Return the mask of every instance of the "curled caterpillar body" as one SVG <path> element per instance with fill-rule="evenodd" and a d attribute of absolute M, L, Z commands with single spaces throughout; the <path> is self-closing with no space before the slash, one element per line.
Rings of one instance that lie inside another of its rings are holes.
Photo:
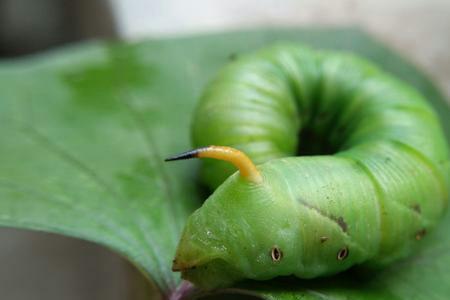
<path fill-rule="evenodd" d="M 195 146 L 220 145 L 234 147 L 246 153 L 255 164 L 261 179 L 257 183 L 237 173 L 226 179 L 235 170 L 226 163 L 210 160 L 204 161 L 203 178 L 212 188 L 218 187 L 202 206 L 189 218 L 176 253 L 173 269 L 182 272 L 183 277 L 204 288 L 224 286 L 245 278 L 263 280 L 285 275 L 310 278 L 337 273 L 357 264 L 381 266 L 408 255 L 438 221 L 446 208 L 449 184 L 449 154 L 447 144 L 435 113 L 418 92 L 363 60 L 348 54 L 321 52 L 293 45 L 278 45 L 239 59 L 227 66 L 207 88 L 197 108 L 193 126 L 193 137 Z"/>

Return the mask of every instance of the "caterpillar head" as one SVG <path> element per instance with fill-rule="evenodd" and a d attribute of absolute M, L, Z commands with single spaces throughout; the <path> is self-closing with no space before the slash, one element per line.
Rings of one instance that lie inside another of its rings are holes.
<path fill-rule="evenodd" d="M 189 217 L 180 241 L 173 264 L 173 270 L 182 272 L 182 277 L 201 287 L 209 289 L 228 285 L 243 278 L 268 279 L 280 274 L 279 269 L 284 265 L 291 263 L 285 256 L 284 251 L 290 252 L 291 244 L 284 242 L 290 240 L 296 217 L 286 217 L 286 209 L 275 205 L 273 199 L 273 193 L 279 193 L 284 191 L 274 191 L 273 186 L 269 189 L 262 176 L 253 164 L 242 152 L 229 148 L 213 146 L 215 150 L 226 151 L 227 153 L 221 153 L 222 157 L 229 155 L 240 155 L 244 157 L 234 161 L 240 170 L 225 181 L 206 201 L 202 207 Z M 172 159 L 189 156 L 194 157 L 213 157 L 212 153 L 206 154 L 212 147 L 203 148 L 202 156 L 198 155 L 199 150 L 188 152 Z M 214 156 L 219 157 L 216 152 Z"/>

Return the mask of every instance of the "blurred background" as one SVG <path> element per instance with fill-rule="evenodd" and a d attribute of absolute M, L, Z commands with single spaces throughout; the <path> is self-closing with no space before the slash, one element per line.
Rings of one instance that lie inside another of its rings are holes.
<path fill-rule="evenodd" d="M 116 39 L 129 40 L 263 27 L 330 26 L 356 26 L 370 33 L 417 65 L 434 80 L 450 100 L 450 0 L 444 0 L 264 0 L 193 0 L 189 1 L 173 0 L 0 0 L 0 60 L 36 53 L 64 45 L 92 39 Z M 11 229 L 0 229 L 0 299 L 12 300 L 27 299 L 110 299 L 134 299 L 139 281 L 135 270 L 121 258 L 105 249 L 90 243 L 54 235 Z"/>

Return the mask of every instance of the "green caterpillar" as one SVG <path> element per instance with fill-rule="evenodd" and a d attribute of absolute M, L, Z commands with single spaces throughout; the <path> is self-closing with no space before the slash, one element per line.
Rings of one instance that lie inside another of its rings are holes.
<path fill-rule="evenodd" d="M 447 205 L 450 163 L 448 146 L 435 113 L 417 91 L 358 57 L 343 53 L 319 51 L 295 45 L 277 45 L 231 62 L 206 89 L 196 111 L 193 127 L 194 146 L 225 145 L 239 149 L 248 155 L 231 148 L 211 146 L 184 153 L 168 160 L 196 157 L 209 157 L 231 161 L 241 170 L 227 178 L 234 171 L 230 165 L 216 160 L 205 160 L 203 175 L 205 182 L 216 190 L 188 220 L 174 259 L 173 270 L 182 272 L 182 277 L 205 289 L 226 286 L 243 279 L 266 280 L 277 276 L 294 275 L 300 278 L 311 278 L 337 273 L 359 264 L 379 267 L 410 254 L 414 247 L 442 216 Z"/>

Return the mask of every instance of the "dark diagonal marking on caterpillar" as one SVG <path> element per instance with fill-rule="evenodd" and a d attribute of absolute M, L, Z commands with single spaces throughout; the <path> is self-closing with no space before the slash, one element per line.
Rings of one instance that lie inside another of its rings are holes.
<path fill-rule="evenodd" d="M 321 215 L 322 216 L 337 224 L 341 229 L 344 233 L 347 233 L 348 228 L 347 224 L 342 216 L 337 217 L 331 214 L 329 214 L 323 211 L 319 208 L 308 203 L 301 199 L 298 199 L 299 203 L 307 208 L 315 211 Z"/>

